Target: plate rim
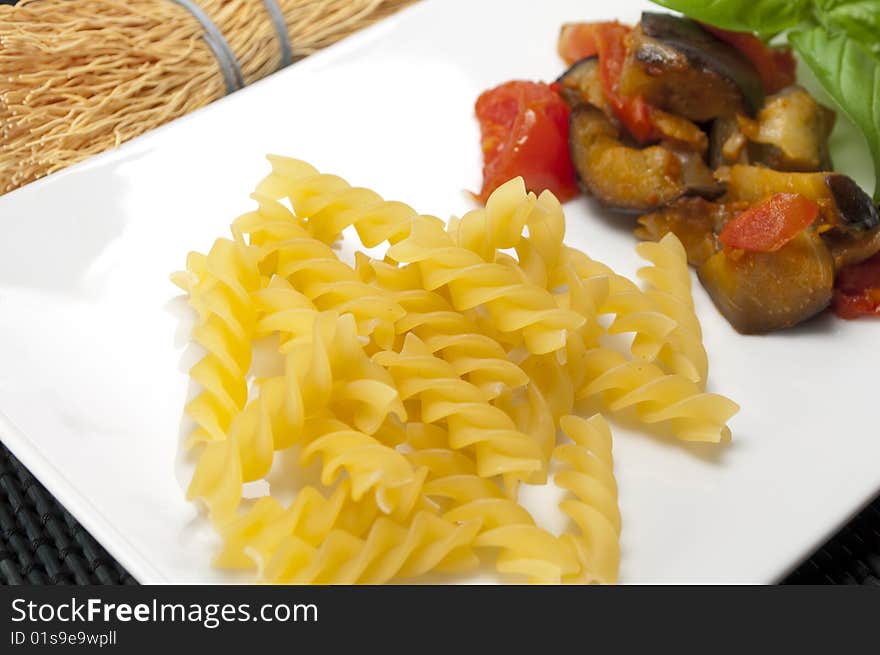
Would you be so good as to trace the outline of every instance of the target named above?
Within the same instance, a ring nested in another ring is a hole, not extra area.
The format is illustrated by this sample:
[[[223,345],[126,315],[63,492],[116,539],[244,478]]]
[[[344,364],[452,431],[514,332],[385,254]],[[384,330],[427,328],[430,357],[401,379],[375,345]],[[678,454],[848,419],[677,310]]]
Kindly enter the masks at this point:
[[[141,584],[174,584],[155,567],[145,553],[95,507],[89,498],[70,482],[62,471],[24,431],[20,429],[0,408],[0,439],[15,456],[52,495],[55,501],[64,508]],[[266,81],[293,71],[301,71],[339,61],[346,49],[357,50],[361,45],[377,38],[384,32],[394,29],[395,23],[414,13],[433,11],[441,0],[420,0],[276,73],[271,74],[236,93],[225,96],[108,150],[18,188],[0,197],[0,206],[15,202],[22,193],[39,192],[47,185],[66,175],[76,175],[94,166],[121,160],[146,142],[161,136],[167,129],[175,129],[205,112],[220,110],[224,103],[254,92]],[[870,503],[880,492],[880,474],[867,494],[846,513],[842,513],[838,520],[821,524],[821,529],[812,530],[814,536],[790,547],[790,561],[778,561],[764,567],[761,574],[754,576],[757,584],[775,584],[784,579]]]

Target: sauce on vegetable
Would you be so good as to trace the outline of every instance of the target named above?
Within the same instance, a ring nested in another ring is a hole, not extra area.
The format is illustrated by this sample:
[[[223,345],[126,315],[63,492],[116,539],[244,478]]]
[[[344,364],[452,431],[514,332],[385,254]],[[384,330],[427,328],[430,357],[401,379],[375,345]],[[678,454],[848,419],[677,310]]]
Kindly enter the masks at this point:
[[[799,194],[777,193],[741,213],[726,224],[720,234],[719,239],[725,247],[753,252],[773,252],[778,250],[814,222],[819,214],[820,208],[815,202]]]
[[[845,268],[839,272],[836,280],[832,307],[837,315],[845,319],[853,319],[865,316],[880,316],[880,252],[871,258],[859,264]]]
[[[616,21],[605,22],[567,24],[561,31],[558,47],[561,56],[569,64],[582,58],[598,55],[601,81],[604,94],[619,121],[638,142],[644,143],[656,137],[651,117],[651,108],[641,95],[626,95],[620,92],[620,82],[627,53],[626,38],[633,29]]]
[[[576,184],[605,207],[629,213],[641,213],[639,236],[657,239],[671,231],[681,238],[705,288],[732,325],[743,333],[767,332],[795,325],[832,306],[846,319],[880,312],[880,213],[873,200],[849,177],[834,172],[827,145],[836,115],[796,83],[796,64],[790,48],[770,47],[754,33],[729,31],[699,21],[713,20],[704,14],[694,18],[645,11],[633,27],[615,21],[568,23],[561,28],[556,49],[569,67],[553,85],[513,81],[484,93],[477,102],[484,158],[482,199],[510,177],[523,176],[530,191],[551,190],[564,200],[576,194]],[[801,56],[812,52],[793,41]]]

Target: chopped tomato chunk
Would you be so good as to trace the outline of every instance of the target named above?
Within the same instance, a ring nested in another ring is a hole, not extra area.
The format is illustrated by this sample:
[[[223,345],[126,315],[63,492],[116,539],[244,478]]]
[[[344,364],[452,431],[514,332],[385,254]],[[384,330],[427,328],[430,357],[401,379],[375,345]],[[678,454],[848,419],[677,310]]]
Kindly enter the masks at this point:
[[[649,107],[642,96],[624,96],[619,91],[619,83],[627,53],[625,37],[631,32],[631,28],[616,21],[608,22],[580,23],[565,24],[561,30],[558,45],[559,54],[566,63],[571,64],[582,58],[598,55],[603,92],[618,119],[636,140],[643,143],[656,137]]]
[[[634,138],[640,142],[645,142],[653,137],[654,131],[650,116],[650,108],[642,96],[624,96],[619,93],[619,84],[627,53],[625,38],[632,29],[618,23],[604,23],[597,31],[597,44],[601,79],[604,93],[618,118]]]
[[[559,55],[568,66],[582,59],[598,55],[597,30],[608,23],[569,23],[562,26],[557,45]]]
[[[837,315],[846,319],[853,319],[863,316],[875,315],[880,317],[880,252],[871,258],[859,264],[845,268],[839,272],[836,280],[832,306]]]
[[[799,194],[777,193],[758,204],[751,207],[728,222],[718,237],[725,247],[755,252],[772,252],[778,250],[815,221],[820,211],[819,206],[811,200]]]
[[[483,203],[497,187],[512,178],[522,176],[528,190],[539,193],[547,188],[563,202],[578,194],[575,172],[569,154],[568,142],[569,128],[569,109],[553,86],[529,81],[511,81],[481,94],[476,103],[475,110],[481,129],[481,142],[484,160],[483,173],[483,185],[479,198]]]
[[[796,62],[790,49],[779,49],[769,47],[754,34],[743,32],[728,31],[705,24],[700,24],[704,29],[741,52],[753,65],[761,78],[766,94],[773,94],[786,87],[795,83],[795,76]]]

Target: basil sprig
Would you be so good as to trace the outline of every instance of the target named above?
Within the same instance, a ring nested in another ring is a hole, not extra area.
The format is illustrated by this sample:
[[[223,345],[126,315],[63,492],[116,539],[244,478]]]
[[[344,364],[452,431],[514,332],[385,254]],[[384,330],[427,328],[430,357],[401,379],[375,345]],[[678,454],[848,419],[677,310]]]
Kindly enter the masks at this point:
[[[812,2],[808,0],[754,0],[746,5],[740,0],[654,0],[655,3],[680,12],[696,20],[727,30],[756,32],[765,36],[775,34],[800,23],[810,15]]]
[[[860,130],[867,141],[873,160],[875,176],[874,201],[880,203],[880,37],[880,0],[754,0],[745,7],[741,0],[652,0],[657,4],[680,12],[692,18],[723,29],[754,32],[766,38],[785,31],[788,40],[803,61],[808,65],[827,92]]]

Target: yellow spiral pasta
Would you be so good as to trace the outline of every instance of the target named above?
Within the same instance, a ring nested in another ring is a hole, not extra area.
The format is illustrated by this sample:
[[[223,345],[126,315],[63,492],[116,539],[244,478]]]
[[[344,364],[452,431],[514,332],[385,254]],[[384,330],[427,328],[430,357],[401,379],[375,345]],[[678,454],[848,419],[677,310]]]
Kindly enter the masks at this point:
[[[615,273],[607,266],[591,258],[581,251],[568,247],[566,251],[568,263],[587,287],[596,285],[600,280],[607,285],[607,292],[597,311],[600,314],[614,314],[614,320],[608,328],[608,334],[634,334],[631,349],[632,354],[638,358],[650,361],[656,358],[669,334],[677,327],[676,322],[660,310],[651,299],[634,283],[626,278]]]
[[[253,194],[260,206],[257,210],[243,215],[233,223],[234,233],[250,236],[251,242],[260,248],[260,265],[263,270],[288,281],[293,288],[301,293],[319,309],[352,314],[357,320],[360,335],[373,335],[378,343],[387,345],[393,337],[393,322],[403,315],[403,310],[378,289],[361,281],[352,267],[341,261],[328,245],[312,237],[310,233],[286,207],[264,195]]]
[[[409,235],[412,222],[417,215],[416,211],[403,203],[386,201],[374,192],[367,189],[351,187],[345,180],[333,175],[321,174],[314,167],[300,160],[273,155],[268,156],[273,172],[258,185],[257,193],[274,200],[288,199],[296,215],[305,219],[311,233],[315,238],[329,244],[336,240],[346,227],[354,226],[363,244],[368,247],[374,247],[386,241],[393,243]],[[438,218],[422,217],[423,220],[440,222]]]
[[[481,529],[474,541],[474,546],[481,549],[498,549],[496,567],[500,573],[524,576],[531,582],[541,584],[560,583],[564,577],[575,575],[579,570],[579,564],[574,550],[571,545],[535,524],[534,519],[521,505],[503,495],[500,489],[478,475],[450,475],[430,482],[425,486],[425,495],[452,500],[454,506],[443,515],[445,519],[457,522],[477,522]]]
[[[351,187],[341,178],[321,174],[304,162],[287,158],[271,157],[274,172],[257,188],[268,200],[284,197],[289,199],[297,215],[308,218],[304,222],[317,239],[329,242],[335,239],[346,226],[354,225],[363,243],[369,247],[388,241],[395,244],[389,251],[389,256],[401,263],[418,262],[428,289],[448,288],[455,308],[461,310],[485,304],[498,330],[522,335],[531,352],[550,352],[565,346],[566,331],[582,326],[584,319],[573,312],[558,308],[548,293],[525,280],[517,269],[494,261],[495,248],[516,245],[526,218],[527,208],[535,196],[525,198],[526,208],[517,205],[521,200],[515,188],[504,189],[489,207],[499,206],[498,211],[471,213],[457,223],[465,245],[454,248],[454,239],[437,218],[419,215],[405,204],[387,202],[371,191]],[[491,235],[484,243],[468,236],[472,231],[468,226],[491,225],[497,230],[506,230],[506,235]],[[430,261],[419,255],[420,246],[427,246],[430,252],[443,253],[442,260]],[[522,217],[522,224],[512,218],[504,192],[515,195],[512,214]],[[556,202],[550,193],[546,202]],[[440,247],[445,244],[453,247],[449,250]]]
[[[540,211],[536,195],[527,192],[522,178],[515,178],[498,187],[488,200],[485,206],[468,212],[459,219],[455,218],[451,219],[447,229],[456,245],[469,250],[476,254],[485,262],[496,262],[498,250],[513,249],[519,244],[525,227],[533,220],[531,216],[533,212]],[[552,203],[556,199],[550,194],[544,194],[545,203]]]
[[[355,535],[364,535],[380,513],[378,506],[367,499],[357,503],[350,502],[351,493],[349,481],[342,481],[326,499],[315,487],[305,487],[299,491],[291,504],[285,508],[276,498],[269,496],[261,497],[240,516],[221,527],[222,548],[215,558],[215,565],[229,569],[257,569],[261,571],[286,537],[295,536],[314,546],[321,544],[331,530],[338,526]]]
[[[475,448],[479,474],[485,477],[504,474],[515,474],[522,480],[530,473],[543,469],[541,445],[530,436],[518,430],[513,420],[503,411],[490,403],[486,393],[468,381],[461,379],[450,363],[432,354],[429,348],[413,333],[406,336],[401,352],[379,351],[373,359],[391,372],[403,400],[419,399],[421,420],[426,423],[445,422],[449,430],[449,446],[455,449]]]
[[[429,470],[429,479],[423,490],[425,495],[445,504],[443,519],[464,524],[475,522],[480,526],[473,545],[478,548],[500,551],[495,565],[500,573],[524,576],[534,583],[560,583],[564,577],[576,575],[580,569],[574,545],[537,526],[529,512],[506,494],[499,485],[476,474],[475,464],[463,454],[441,448],[417,451],[409,455],[410,460]]]
[[[316,434],[302,449],[301,459],[303,466],[307,466],[319,455],[323,460],[321,479],[322,484],[329,487],[338,482],[344,472],[350,482],[352,500],[359,501],[369,492],[375,490],[376,503],[383,512],[401,520],[406,518],[417,502],[427,473],[426,469],[415,470],[405,456],[397,450],[382,443],[374,437],[353,429],[336,419],[325,418],[314,420],[307,431]]]
[[[247,400],[246,375],[251,363],[251,342],[255,328],[255,314],[251,294],[260,287],[256,250],[239,240],[217,239],[207,255],[190,253],[187,259],[187,271],[173,275],[172,280],[190,296],[190,303],[198,315],[198,320],[192,331],[192,340],[204,348],[207,353],[190,371],[190,377],[203,388],[200,394],[186,406],[186,412],[198,426],[188,440],[190,444],[224,440],[235,415],[244,407]]]
[[[342,529],[333,529],[319,546],[314,546],[296,536],[288,536],[281,543],[263,570],[263,581],[273,583],[300,584],[381,584],[396,578],[410,578],[432,571],[460,572],[474,567],[479,563],[470,547],[479,529],[479,522],[455,523],[424,511],[417,513],[407,525],[401,525],[386,517],[378,518],[364,537],[358,537]]]
[[[676,327],[666,337],[666,342],[657,356],[658,361],[671,372],[678,373],[705,388],[708,372],[708,357],[702,342],[702,332],[699,321],[695,313],[691,289],[691,278],[685,249],[674,233],[669,233],[658,242],[642,242],[635,247],[639,255],[654,265],[638,270],[638,275],[647,282],[646,294],[662,312],[676,323]]]
[[[533,437],[541,448],[543,463],[541,469],[528,475],[525,480],[535,485],[546,482],[547,465],[555,438],[555,428],[548,404],[527,373],[509,359],[504,347],[492,337],[482,333],[480,327],[467,315],[454,309],[445,297],[435,292],[421,289],[419,269],[411,267],[398,268],[386,262],[371,261],[363,257],[358,260],[357,268],[363,277],[391,290],[393,297],[406,312],[406,316],[397,322],[396,328],[399,335],[413,334],[420,338],[431,353],[449,363],[459,377],[478,387],[485,395],[486,399],[502,409],[513,419],[517,429]],[[521,475],[507,475],[507,485],[515,485]]]
[[[583,363],[586,371],[586,383],[578,392],[579,397],[599,396],[611,412],[634,408],[638,418],[646,424],[666,424],[678,439],[693,441],[719,442],[729,440],[731,435],[726,423],[740,409],[737,404],[721,395],[703,392],[696,383],[678,374],[667,374],[655,364],[632,361],[616,351],[598,348],[589,352]]]
[[[564,347],[568,332],[579,329],[585,321],[579,314],[559,307],[552,295],[545,289],[529,283],[517,268],[496,262],[486,262],[471,250],[455,246],[451,236],[440,226],[434,223],[416,220],[408,237],[389,248],[387,256],[399,263],[417,263],[426,289],[432,290],[443,289],[447,291],[454,307],[459,310],[466,310],[481,306],[485,307],[494,325],[500,332],[521,334],[528,352],[539,354],[556,351]]]
[[[277,583],[379,583],[435,572],[470,570],[492,554],[499,573],[540,583],[611,583],[617,581],[620,523],[609,426],[599,414],[585,421],[573,415],[579,399],[589,399],[650,426],[664,427],[681,439],[719,442],[731,437],[727,422],[738,408],[731,400],[705,391],[707,361],[681,245],[672,237],[637,248],[650,265],[639,271],[645,290],[565,242],[565,218],[560,203],[549,191],[536,196],[517,178],[499,187],[484,206],[445,223],[294,159],[272,156],[272,170],[252,195],[258,206],[231,223],[232,239],[217,239],[207,254],[189,253],[186,270],[171,277],[188,295],[196,316],[193,339],[206,353],[190,373],[201,392],[184,409],[196,425],[186,444],[195,450],[195,469],[186,495],[204,505],[222,540],[214,561],[220,567],[255,571],[258,581]],[[520,483],[545,484],[555,461],[554,483],[569,493],[560,506],[575,527],[559,536],[541,527],[517,500]],[[332,245],[351,226],[368,248],[388,243],[384,260],[357,253],[353,266],[341,260]],[[277,476],[296,475],[315,464],[319,479],[283,504],[271,485]],[[627,353],[614,350],[606,334],[633,334]],[[269,490],[263,498],[245,499],[245,485],[260,480]],[[295,448],[295,456],[281,459],[275,453]],[[572,442],[556,445],[560,429]]]
[[[440,356],[452,365],[457,374],[485,391],[488,398],[494,398],[505,390],[525,386],[530,378],[508,356],[501,344],[481,332],[479,327],[466,315],[455,310],[446,298],[439,294],[421,288],[416,269],[403,270],[384,262],[360,260],[358,270],[369,267],[370,271],[365,274],[375,279],[377,284],[390,290],[390,296],[406,313],[394,324],[397,335],[416,334],[433,354]]]
[[[352,423],[369,432],[375,432],[391,413],[405,421],[405,410],[390,377],[362,353],[352,316],[311,312],[313,331],[294,340],[286,355],[283,375],[261,381],[257,386],[259,392],[231,422],[228,438],[208,443],[199,456],[188,492],[189,498],[203,501],[216,521],[226,520],[239,506],[243,483],[260,479],[270,471],[275,452],[302,442],[310,432],[305,429],[306,418],[334,409],[336,415],[351,416]],[[364,368],[373,371],[374,377],[364,373]]]
[[[595,346],[601,331],[596,324],[596,316],[613,312],[615,319],[609,329],[610,334],[634,333],[633,354],[648,359],[655,359],[664,341],[676,328],[675,318],[663,312],[649,295],[641,292],[635,284],[578,250],[564,246],[565,220],[561,205],[551,193],[544,191],[539,198],[526,191],[521,178],[516,178],[499,187],[488,200],[485,208],[472,211],[449,227],[458,244],[480,254],[487,262],[498,256],[497,250],[515,247],[518,260],[502,260],[520,269],[531,282],[555,293],[559,305],[577,312],[586,320],[579,332],[579,343],[589,347]],[[521,234],[527,226],[529,235]]]
[[[563,466],[554,478],[555,484],[569,492],[571,496],[560,503],[560,507],[578,527],[580,535],[564,535],[578,554],[580,571],[566,582],[611,584],[617,581],[620,558],[619,538],[621,529],[621,519],[617,499],[617,486],[613,473],[611,431],[606,421],[599,413],[587,420],[571,415],[563,417],[560,422],[561,429],[574,443],[558,445],[552,457]]]

